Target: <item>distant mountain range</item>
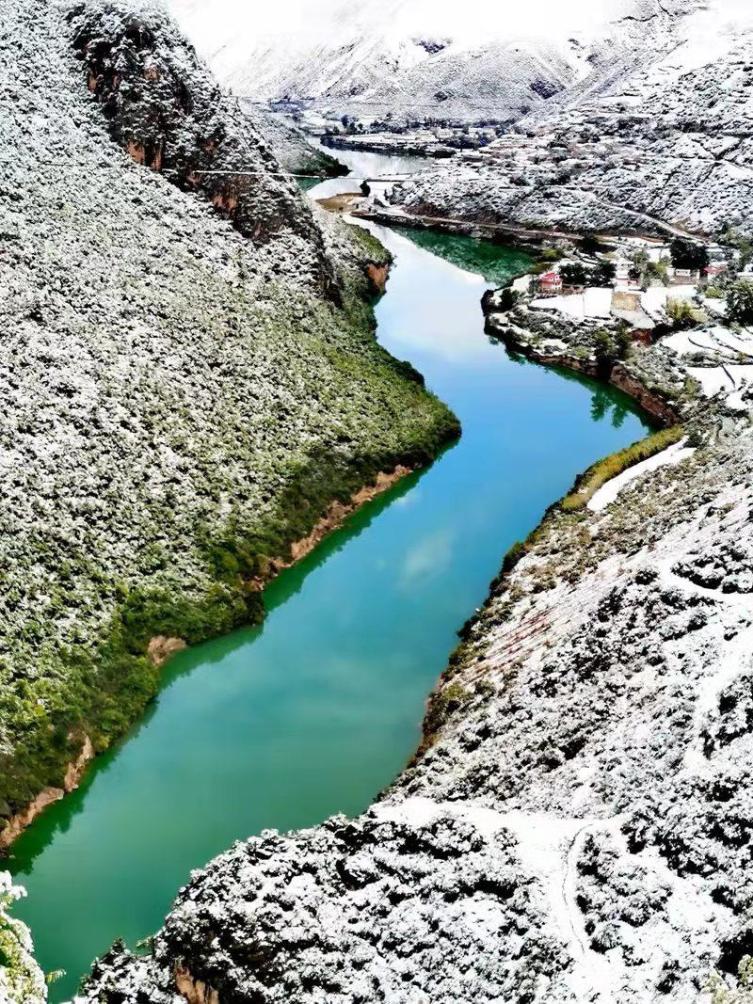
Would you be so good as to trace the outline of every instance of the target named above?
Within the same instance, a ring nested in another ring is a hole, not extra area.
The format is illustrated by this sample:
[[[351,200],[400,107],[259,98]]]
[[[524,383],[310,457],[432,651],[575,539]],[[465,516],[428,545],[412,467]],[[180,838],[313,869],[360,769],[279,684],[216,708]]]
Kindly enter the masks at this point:
[[[236,0],[221,0],[209,6],[197,0],[167,0],[168,6],[223,84],[235,93],[256,99],[310,99],[319,105],[361,115],[450,116],[514,119],[543,107],[552,96],[583,82],[597,69],[635,49],[665,44],[678,18],[703,6],[698,0],[610,0],[565,6],[546,0],[517,12],[480,0],[470,0],[451,9],[417,0],[395,0],[375,6],[362,0],[324,0],[296,8],[296,0],[283,0],[264,16],[239,13]]]

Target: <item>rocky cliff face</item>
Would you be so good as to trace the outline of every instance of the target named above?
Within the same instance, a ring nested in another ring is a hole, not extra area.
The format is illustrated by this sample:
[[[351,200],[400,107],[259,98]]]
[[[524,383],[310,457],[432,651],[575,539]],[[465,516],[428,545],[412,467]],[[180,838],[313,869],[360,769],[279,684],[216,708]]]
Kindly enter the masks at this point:
[[[312,279],[326,292],[333,293],[336,285],[331,261],[327,258],[321,232],[308,211],[303,208],[295,182],[283,176],[270,148],[233,99],[225,97],[170,19],[151,5],[123,9],[105,2],[74,6],[68,15],[74,51],[80,56],[89,90],[100,103],[112,137],[137,162],[159,171],[184,190],[199,192],[256,246],[281,240],[283,268],[291,257],[283,242],[296,238],[314,260]]]
[[[210,1001],[220,1004],[390,1001],[405,1004],[471,1004],[475,1001],[644,1003],[701,1001],[713,972],[730,981],[753,948],[748,921],[753,900],[750,860],[753,780],[753,464],[750,390],[733,399],[700,397],[684,356],[662,344],[633,348],[622,375],[636,385],[649,385],[693,430],[694,445],[680,444],[626,484],[613,501],[557,505],[530,539],[512,552],[484,610],[463,631],[464,640],[429,703],[423,748],[379,803],[355,821],[336,818],[313,830],[286,836],[271,832],[243,842],[191,877],[155,940],[152,955],[137,959],[118,947],[96,966],[84,1000],[122,1004]],[[567,360],[592,336],[571,322],[544,331],[517,311],[505,314],[492,296],[487,302],[490,330],[536,357]]]
[[[373,339],[365,264],[376,253],[336,229],[325,232],[237,108],[221,99],[206,70],[160,12],[144,3],[101,4],[0,0],[0,110],[3,168],[0,183],[0,395],[2,399],[0,536],[0,830],[42,794],[41,804],[62,794],[89,744],[101,751],[133,721],[159,686],[159,669],[148,656],[152,638],[197,640],[262,616],[257,583],[275,557],[288,559],[291,542],[306,536],[334,498],[346,498],[385,469],[424,462],[456,426],[446,410],[404,373]],[[200,167],[243,168],[255,172],[231,185],[192,177]]]
[[[753,193],[750,135],[753,106],[749,55],[753,31],[751,11],[725,0],[666,21],[650,22],[643,28],[649,45],[624,52],[592,73],[577,86],[552,99],[544,110],[521,120],[510,134],[488,147],[474,163],[455,161],[395,190],[392,199],[410,212],[477,220],[553,226],[575,231],[633,231],[663,233],[670,227],[702,234],[716,234],[728,225],[751,234],[749,207]]]

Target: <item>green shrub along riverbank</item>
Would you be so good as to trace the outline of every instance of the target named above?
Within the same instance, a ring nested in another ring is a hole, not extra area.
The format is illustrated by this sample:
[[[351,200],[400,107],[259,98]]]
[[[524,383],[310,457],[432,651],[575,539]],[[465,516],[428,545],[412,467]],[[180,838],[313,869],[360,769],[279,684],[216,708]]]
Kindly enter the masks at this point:
[[[579,478],[573,491],[564,498],[559,505],[564,512],[573,512],[584,508],[602,486],[630,468],[654,456],[680,441],[685,433],[682,425],[676,425],[669,428],[661,430],[634,444],[596,463]]]
[[[545,551],[549,542],[552,552],[564,555],[574,540],[582,546],[583,540],[579,539],[578,526],[584,517],[582,511],[601,486],[635,465],[656,455],[681,440],[686,431],[681,424],[657,431],[637,442],[598,461],[577,478],[571,491],[563,498],[551,505],[540,522],[525,540],[517,541],[505,555],[500,573],[491,583],[489,597],[483,608],[467,621],[459,632],[461,643],[452,655],[448,666],[430,697],[423,723],[423,739],[416,758],[433,745],[440,730],[449,718],[475,696],[454,679],[469,664],[477,659],[477,652],[471,640],[474,628],[482,621],[490,624],[496,600],[506,589],[510,574],[525,556],[536,551]],[[535,591],[545,591],[555,584],[549,568],[533,576]],[[497,610],[495,624],[509,616],[514,606],[514,595]],[[567,573],[576,581],[583,569],[579,566]],[[483,679],[476,685],[476,694],[483,691],[486,684]]]
[[[344,502],[383,471],[428,464],[460,430],[454,415],[425,389],[412,368],[392,358],[375,340],[372,300],[362,269],[364,257],[386,264],[386,255],[374,239],[356,232],[358,267],[343,268],[344,306],[339,309],[301,291],[293,299],[284,286],[268,286],[258,302],[239,285],[216,285],[200,354],[183,340],[173,340],[168,351],[182,354],[181,368],[191,375],[185,398],[177,401],[168,386],[150,384],[108,402],[135,431],[114,461],[111,444],[102,443],[118,488],[88,506],[84,533],[77,533],[70,492],[58,496],[48,525],[41,523],[35,544],[18,556],[0,634],[0,718],[3,742],[0,758],[0,827],[48,786],[62,787],[68,765],[78,757],[86,735],[100,752],[125,733],[159,689],[160,673],[146,653],[151,639],[160,635],[193,644],[263,618],[263,601],[257,585],[275,559],[288,559],[291,543],[307,535],[335,499]],[[81,477],[87,461],[82,452],[70,478]],[[86,433],[97,449],[99,437],[94,427]],[[185,329],[196,330],[196,315]]]
[[[492,589],[496,588],[504,575],[512,569],[539,541],[548,531],[548,520],[551,515],[577,513],[584,509],[600,487],[630,468],[666,449],[680,440],[685,432],[681,424],[656,432],[628,447],[598,461],[578,477],[572,490],[566,496],[551,507],[540,524],[525,541],[517,541],[505,556],[500,577],[492,585]]]

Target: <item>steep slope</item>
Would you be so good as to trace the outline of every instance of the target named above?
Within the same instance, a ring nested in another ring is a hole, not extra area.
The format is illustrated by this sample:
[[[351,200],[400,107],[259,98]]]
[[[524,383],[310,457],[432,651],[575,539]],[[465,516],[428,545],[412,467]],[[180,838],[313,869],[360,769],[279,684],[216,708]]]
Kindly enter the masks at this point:
[[[542,222],[575,231],[632,229],[661,233],[664,225],[712,235],[731,225],[750,236],[753,171],[750,136],[753,107],[750,49],[753,42],[753,17],[749,8],[730,0],[715,0],[707,9],[698,9],[678,20],[672,33],[658,46],[615,62],[563,95],[554,98],[547,110],[522,120],[513,132],[488,148],[476,163],[457,161],[394,192],[394,201],[413,213],[532,225]]]
[[[215,82],[197,62],[194,52],[170,20],[147,5],[123,10],[107,2],[72,7],[66,16],[71,28],[72,47],[82,60],[88,88],[100,103],[112,137],[137,162],[165,174],[182,189],[200,193],[242,233],[258,246],[269,243],[272,255],[279,240],[281,267],[290,262],[291,241],[296,241],[310,260],[309,279],[323,292],[335,294],[332,267],[325,252],[322,234],[308,211],[302,207],[296,184],[280,175],[280,169],[267,143],[249,124],[236,103],[223,95]]]
[[[346,173],[347,169],[320,146],[315,146],[301,128],[257,103],[246,99],[238,99],[246,115],[253,123],[269,144],[282,170],[293,174],[336,177]]]
[[[292,183],[281,177],[265,144],[233,104],[223,103],[209,75],[163,14],[146,2],[52,4],[41,0],[0,0],[0,99],[3,170],[0,185],[0,304],[4,333],[0,350],[3,491],[0,495],[0,795],[1,843],[7,843],[35,811],[76,784],[87,759],[127,729],[159,686],[159,662],[171,649],[261,617],[260,583],[327,511],[384,470],[425,462],[457,428],[453,417],[374,340],[364,263],[381,252],[336,231],[324,233]],[[220,176],[198,174],[208,167],[234,171]]]

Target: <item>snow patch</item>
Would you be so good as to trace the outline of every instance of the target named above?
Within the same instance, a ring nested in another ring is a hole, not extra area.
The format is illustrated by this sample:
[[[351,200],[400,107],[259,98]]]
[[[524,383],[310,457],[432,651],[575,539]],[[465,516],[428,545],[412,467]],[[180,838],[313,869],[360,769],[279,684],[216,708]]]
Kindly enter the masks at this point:
[[[713,397],[722,392],[726,392],[730,395],[727,400],[727,404],[731,407],[739,406],[746,408],[739,393],[744,387],[753,385],[753,364],[749,365],[729,365],[713,367],[688,367],[688,374],[701,384],[703,394],[707,397]]]
[[[530,304],[533,309],[548,311],[556,311],[580,321],[589,318],[610,318],[611,312],[613,290],[609,288],[594,287],[586,289],[583,293],[536,299]]]
[[[611,480],[597,491],[588,503],[588,508],[595,512],[599,512],[615,501],[620,492],[635,480],[662,467],[669,465],[675,466],[687,459],[695,453],[695,449],[685,446],[686,440],[682,440],[656,455],[630,468]]]

